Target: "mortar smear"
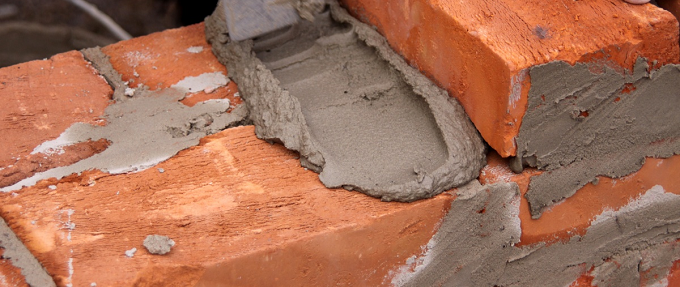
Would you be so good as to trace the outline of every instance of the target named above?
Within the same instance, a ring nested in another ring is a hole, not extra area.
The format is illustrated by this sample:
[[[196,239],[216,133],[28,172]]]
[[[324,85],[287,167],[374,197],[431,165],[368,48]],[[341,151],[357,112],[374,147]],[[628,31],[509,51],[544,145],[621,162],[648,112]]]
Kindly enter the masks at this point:
[[[173,156],[178,152],[186,148],[197,145],[202,137],[241,123],[247,115],[247,109],[241,105],[226,113],[230,108],[229,100],[207,100],[190,108],[179,102],[191,91],[215,87],[215,75],[211,73],[204,76],[193,77],[174,88],[149,91],[145,88],[137,88],[133,97],[118,94],[118,90],[124,90],[127,86],[123,84],[115,85],[114,96],[121,96],[115,102],[107,107],[104,114],[107,124],[103,126],[94,126],[83,123],[72,124],[59,138],[40,145],[37,150],[54,149],[62,145],[68,145],[89,140],[107,139],[112,144],[102,152],[68,166],[54,168],[34,175],[9,186],[0,188],[3,193],[20,189],[25,186],[31,186],[41,180],[53,177],[59,179],[71,174],[94,169],[114,174],[140,171],[151,167]],[[89,54],[89,61],[109,61],[106,57]],[[105,75],[106,78],[120,78],[119,75]],[[103,66],[100,62],[97,66]]]
[[[619,210],[605,212],[594,220],[584,236],[574,236],[568,240],[547,246],[543,244],[519,247],[514,245],[521,239],[521,230],[518,216],[520,195],[517,183],[500,183],[482,186],[476,180],[457,190],[458,197],[454,201],[440,228],[428,244],[423,258],[416,259],[417,266],[395,273],[392,282],[395,286],[568,286],[583,274],[592,269],[597,286],[640,286],[650,282],[640,282],[639,272],[648,270],[665,277],[675,260],[680,257],[679,239],[680,233],[680,196],[665,192],[662,186],[654,186],[643,195]],[[641,258],[649,258],[646,264]]]
[[[330,5],[330,11],[319,15],[314,22],[303,22],[285,33],[252,41],[232,42],[228,39],[219,10],[206,20],[207,39],[213,44],[213,50],[222,63],[227,65],[230,76],[239,86],[240,93],[248,106],[258,137],[283,143],[287,148],[300,152],[302,165],[320,173],[319,178],[328,188],[343,187],[350,190],[356,190],[386,200],[410,201],[433,196],[445,190],[465,183],[477,177],[485,159],[483,142],[458,103],[416,70],[390,49],[385,39],[372,29],[353,18],[333,1]]]
[[[31,286],[56,286],[54,281],[40,263],[22,243],[2,218],[0,218],[0,249],[4,250],[1,258],[9,259],[12,265],[20,269],[21,273],[24,277],[26,282]]]
[[[572,195],[579,189],[599,176],[615,178],[625,176],[639,170],[647,157],[665,158],[680,153],[680,114],[677,109],[680,104],[680,65],[666,65],[650,72],[646,58],[638,58],[633,71],[616,71],[610,67],[595,63],[578,63],[574,66],[558,61],[534,67],[530,69],[531,83],[527,112],[524,116],[517,140],[518,154],[525,164],[549,171],[532,178],[527,196],[533,217],[538,218],[544,209]]]

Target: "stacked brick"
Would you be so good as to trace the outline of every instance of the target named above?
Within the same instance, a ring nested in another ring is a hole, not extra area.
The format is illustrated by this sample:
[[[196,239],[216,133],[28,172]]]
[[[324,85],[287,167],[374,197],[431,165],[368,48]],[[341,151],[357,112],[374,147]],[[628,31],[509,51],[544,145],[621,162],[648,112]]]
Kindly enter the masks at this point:
[[[489,155],[489,162],[479,179],[481,183],[516,182],[522,196],[519,215],[522,231],[519,246],[562,243],[582,237],[597,217],[609,211],[621,209],[658,185],[667,193],[679,194],[677,178],[680,174],[677,142],[680,123],[664,114],[663,107],[670,105],[668,112],[677,114],[678,89],[669,85],[670,99],[662,101],[647,93],[645,101],[656,101],[653,118],[662,122],[662,129],[672,130],[671,134],[649,133],[656,139],[634,147],[651,150],[660,144],[667,144],[671,151],[655,158],[651,155],[641,156],[629,151],[611,150],[592,160],[580,155],[580,149],[608,150],[618,140],[629,141],[625,132],[598,146],[570,144],[579,140],[573,131],[588,128],[583,122],[598,111],[606,114],[599,119],[604,122],[619,116],[603,107],[598,110],[578,110],[568,128],[559,127],[558,117],[544,117],[542,121],[526,122],[527,116],[545,104],[547,94],[532,94],[531,90],[540,74],[534,72],[549,63],[566,62],[565,68],[552,71],[553,86],[583,85],[584,90],[592,89],[601,78],[579,83],[569,82],[567,69],[580,65],[587,66],[595,76],[609,70],[624,77],[640,70],[653,74],[665,65],[677,64],[680,59],[678,44],[678,23],[671,13],[653,5],[629,5],[621,1],[557,1],[549,3],[534,1],[483,1],[471,2],[424,0],[386,3],[368,0],[343,0],[344,4],[355,17],[370,23],[387,38],[393,48],[424,73],[444,87],[459,100],[483,137],[493,150]],[[558,159],[555,166],[540,162],[541,158],[528,149],[526,142],[542,140],[547,154],[579,154],[574,158]],[[617,165],[621,158],[638,161],[635,167],[612,178],[613,172],[586,172],[593,165],[604,164]],[[640,83],[622,81],[613,100],[602,105],[615,105]],[[647,280],[640,274],[638,286],[661,282],[670,286],[680,283],[657,275],[656,280]],[[536,198],[555,189],[561,189],[563,185],[573,185],[569,192],[541,201]],[[570,97],[588,96],[587,92],[577,89],[569,94],[553,94],[554,105]],[[538,178],[557,177],[566,174],[552,186],[536,184]],[[662,6],[677,16],[677,1],[658,1]],[[573,283],[577,286],[599,285],[585,275]],[[522,135],[522,124],[526,126],[537,125],[539,132],[529,135]],[[645,59],[649,64],[635,70],[636,62]],[[551,146],[543,138],[552,138],[560,143]],[[560,111],[548,109],[540,112],[553,115]],[[607,98],[607,94],[592,93],[597,97]],[[667,274],[677,274],[677,260],[674,269]]]
[[[400,54],[459,99],[491,149],[478,183],[410,204],[383,202],[357,193],[323,187],[316,174],[301,167],[296,154],[256,138],[252,126],[233,127],[202,138],[199,143],[154,166],[134,172],[115,174],[92,169],[60,178],[46,178],[33,185],[0,193],[0,215],[58,286],[256,286],[297,285],[314,286],[339,284],[359,286],[439,284],[466,285],[460,275],[474,283],[479,270],[513,270],[533,257],[589,238],[589,232],[615,218],[625,221],[629,213],[663,207],[658,201],[644,201],[652,195],[673,199],[680,194],[680,156],[647,159],[639,169],[617,178],[598,175],[597,180],[581,185],[575,193],[533,215],[526,194],[532,191],[531,179],[549,171],[529,166],[516,174],[517,138],[528,106],[531,85],[530,68],[554,61],[594,64],[620,72],[633,69],[639,56],[647,59],[650,71],[680,61],[677,20],[670,14],[651,5],[629,6],[621,1],[474,1],[470,2],[425,0],[390,2],[366,0],[344,0],[345,6],[358,18],[374,25]],[[0,151],[0,189],[40,173],[79,162],[102,152],[115,143],[95,139],[35,153],[37,146],[57,139],[75,123],[106,126],[105,109],[115,104],[113,87],[106,74],[76,50],[49,58],[0,69],[0,96],[5,104],[0,111]],[[126,86],[132,89],[166,90],[185,79],[208,73],[228,73],[212,54],[200,24],[120,42],[100,49]],[[660,232],[658,238],[622,251],[613,247],[596,260],[576,259],[569,270],[571,286],[613,285],[619,274],[637,274],[629,285],[680,286],[680,236],[677,229],[680,214],[663,214],[659,225],[644,232]],[[233,112],[241,103],[235,83],[229,82],[216,88],[192,92],[177,100],[187,106],[228,99]],[[25,286],[29,270],[21,270],[10,257],[0,259],[0,286]],[[168,236],[175,242],[169,254],[151,254],[143,245],[145,237],[154,234]],[[460,260],[467,254],[459,249],[474,250],[481,259],[487,251],[512,254],[495,264]],[[514,234],[507,244],[474,245],[507,233]],[[500,286],[510,285],[506,274],[480,273]],[[503,214],[502,228],[488,229],[498,223],[492,214]],[[637,263],[634,273],[626,271],[631,261]],[[658,260],[659,249],[669,255]]]

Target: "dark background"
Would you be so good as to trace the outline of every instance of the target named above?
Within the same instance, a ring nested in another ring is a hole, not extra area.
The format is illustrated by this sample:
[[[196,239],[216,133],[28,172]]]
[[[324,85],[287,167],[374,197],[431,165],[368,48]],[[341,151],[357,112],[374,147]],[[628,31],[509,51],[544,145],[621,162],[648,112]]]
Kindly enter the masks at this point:
[[[66,0],[0,0],[0,67],[6,66],[31,60],[46,58],[57,53],[94,46],[101,46],[120,41],[96,20],[82,10]],[[196,1],[182,0],[86,0],[110,17],[125,30],[134,37],[200,22],[215,9],[217,0],[200,0]]]

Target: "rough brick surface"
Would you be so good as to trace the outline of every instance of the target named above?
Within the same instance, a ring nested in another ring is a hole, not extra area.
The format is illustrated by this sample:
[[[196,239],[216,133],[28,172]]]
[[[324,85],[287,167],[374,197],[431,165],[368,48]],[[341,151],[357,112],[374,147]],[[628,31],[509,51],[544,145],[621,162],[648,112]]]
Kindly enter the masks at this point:
[[[529,67],[561,59],[570,63],[595,61],[630,70],[638,56],[645,57],[659,65],[678,62],[680,58],[678,44],[678,23],[670,13],[652,5],[630,5],[620,0],[592,1],[543,1],[539,0],[463,1],[423,0],[388,2],[373,0],[342,0],[351,13],[366,22],[373,24],[388,40],[393,48],[410,62],[445,88],[460,101],[486,141],[504,157],[516,154],[515,140],[525,111],[530,80],[526,72]]]
[[[413,204],[387,203],[353,192],[326,189],[319,181],[316,174],[301,168],[295,154],[278,145],[272,145],[255,137],[253,126],[230,129],[204,139],[201,145],[184,151],[154,168],[136,173],[112,176],[98,172],[90,172],[56,181],[48,180],[10,195],[3,193],[0,214],[61,285],[83,286],[95,282],[100,286],[129,286],[136,282],[144,286],[153,284],[186,286],[219,280],[245,285],[273,285],[278,281],[310,286],[343,283],[371,286],[380,284],[389,271],[404,263],[407,257],[418,254],[433,234],[436,226],[450,205],[451,196],[443,195]],[[169,235],[176,243],[171,252],[163,256],[149,254],[142,246],[143,239],[150,234]],[[137,248],[134,258],[127,258],[124,251]]]
[[[4,250],[0,249],[0,287],[27,287],[29,286],[25,281],[25,277],[21,274],[21,270],[13,265],[8,259],[3,259],[2,256],[3,251]]]
[[[255,138],[252,127],[238,127],[204,138],[199,146],[190,148],[155,167],[136,173],[112,175],[93,170],[59,180],[49,179],[12,193],[0,193],[0,214],[61,286],[91,286],[213,286],[219,283],[231,286],[268,286],[285,285],[312,286],[343,285],[368,286],[387,285],[398,268],[411,265],[407,259],[422,255],[454,198],[449,193],[410,204],[381,202],[358,193],[324,188],[316,174],[301,167],[297,154]],[[678,46],[665,45],[672,40],[677,42],[677,24],[665,13],[649,5],[624,7],[620,1],[566,1],[561,8],[545,2],[496,1],[467,2],[459,7],[452,1],[422,0],[395,3],[366,0],[344,0],[352,12],[375,24],[400,52],[459,98],[484,134],[495,133],[490,143],[506,156],[511,154],[506,136],[517,127],[504,124],[522,115],[522,98],[512,105],[508,97],[515,86],[526,96],[526,84],[515,77],[530,66],[553,60],[578,61],[602,61],[625,68],[639,55],[657,60],[657,65],[678,61]],[[55,166],[66,165],[105,149],[107,142],[89,142],[64,148],[65,154],[29,154],[37,144],[55,138],[74,122],[105,124],[100,118],[113,91],[76,51],[0,70],[0,91],[8,107],[0,110],[1,131],[9,136],[0,138],[0,170],[0,185]],[[552,207],[538,220],[531,219],[526,199],[520,202],[521,245],[551,244],[583,233],[595,217],[607,210],[617,210],[655,185],[662,185],[666,191],[680,194],[680,155],[665,159],[648,159],[641,170],[618,180],[600,177],[598,185],[588,184],[573,196]],[[167,88],[187,77],[216,72],[228,73],[214,57],[203,35],[202,23],[121,42],[101,49],[111,58],[112,65],[132,87]],[[541,172],[529,168],[519,175],[509,171],[507,160],[492,152],[480,178],[481,183],[516,182],[524,196],[531,177]],[[228,98],[236,105],[241,103],[234,82],[222,88],[188,95],[182,102],[190,106],[207,99]],[[150,233],[168,236],[177,243],[169,254],[150,255],[141,244]],[[21,276],[0,258],[0,286],[21,284]],[[676,262],[667,279],[669,286],[680,286],[680,262]],[[591,286],[593,279],[587,272],[572,286]],[[535,13],[535,7],[541,7],[551,15]],[[138,249],[131,258],[124,253],[133,248]]]
[[[220,72],[227,76],[226,67],[220,63],[213,54],[210,45],[205,41],[204,24],[200,23],[186,27],[168,30],[121,42],[104,47],[102,51],[109,56],[113,67],[122,75],[123,81],[129,82],[129,86],[133,88],[143,84],[151,89],[167,88],[187,77],[195,77],[205,73]],[[203,91],[189,95],[183,102],[187,105],[192,106],[198,102],[210,99],[227,98],[236,106],[242,102],[240,98],[233,95],[237,92],[236,84],[231,82],[225,87],[219,88],[214,91]]]
[[[0,187],[5,186],[31,175],[36,172],[91,156],[93,150],[99,149],[87,143],[65,150],[65,154],[58,154],[56,158],[49,154],[31,154],[35,147],[48,140],[53,140],[74,123],[83,122],[95,125],[106,124],[100,117],[109,103],[112,91],[109,85],[97,73],[79,52],[74,51],[54,56],[47,60],[32,61],[0,69],[0,94],[3,104],[0,114],[0,146],[3,151],[0,155]]]

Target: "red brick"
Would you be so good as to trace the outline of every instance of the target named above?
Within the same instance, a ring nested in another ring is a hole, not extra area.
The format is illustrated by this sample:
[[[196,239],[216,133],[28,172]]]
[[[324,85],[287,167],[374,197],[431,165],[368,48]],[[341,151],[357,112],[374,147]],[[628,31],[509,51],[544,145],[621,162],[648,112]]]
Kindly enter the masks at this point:
[[[226,67],[220,63],[211,51],[211,46],[205,41],[204,23],[193,25],[176,29],[172,29],[116,43],[103,48],[102,51],[109,56],[113,67],[122,75],[123,81],[129,81],[129,87],[136,87],[143,84],[152,89],[167,88],[187,77],[194,77],[206,73],[220,72],[227,76]],[[210,99],[227,98],[236,106],[242,102],[240,98],[233,96],[237,91],[235,84],[231,83],[227,86],[220,88],[211,93],[200,92],[188,96],[182,103],[192,106],[199,101]],[[199,48],[200,52],[189,52],[192,47]]]
[[[529,187],[530,177],[542,173],[533,169],[527,169],[519,175],[514,173],[508,168],[507,160],[503,159],[497,154],[493,152],[488,155],[488,165],[484,167],[480,176],[480,182],[487,184],[503,181],[512,181],[518,184],[522,197],[520,208],[520,215],[522,230],[521,241],[519,245],[528,245],[542,242],[549,243],[567,239],[575,235],[583,235],[596,216],[607,210],[617,210],[638,197],[655,185],[661,185],[667,192],[680,194],[680,155],[664,159],[647,158],[645,163],[639,171],[624,177],[616,179],[600,176],[597,186],[590,183],[580,189],[571,197],[545,211],[539,219],[532,219],[527,201],[524,197]]]
[[[21,270],[13,265],[8,259],[2,259],[3,250],[0,248],[0,287],[26,287],[30,286],[26,283],[24,276],[21,274]]]
[[[672,267],[668,277],[668,287],[676,287],[680,286],[680,260],[676,261],[675,261]]]
[[[0,69],[0,95],[2,95],[3,107],[0,111],[0,151],[0,166],[5,169],[0,176],[5,177],[10,170],[18,168],[22,170],[26,169],[30,172],[35,172],[34,168],[29,168],[32,162],[39,161],[31,153],[35,147],[46,141],[54,139],[77,121],[96,125],[105,123],[100,117],[109,103],[112,90],[106,82],[83,57],[81,53],[74,51],[56,55],[48,60],[41,60],[24,63]],[[60,160],[44,159],[46,165],[41,168],[49,168],[51,164]],[[70,157],[86,157],[89,155],[76,153]]]
[[[315,286],[342,283],[364,286],[380,285],[389,272],[404,264],[408,257],[420,254],[450,206],[452,197],[446,194],[411,204],[382,202],[359,193],[325,188],[318,180],[318,175],[301,167],[296,154],[279,145],[273,145],[256,138],[252,126],[229,129],[203,139],[200,145],[186,150],[153,168],[137,173],[110,175],[95,171],[70,176],[58,182],[53,179],[43,181],[34,186],[17,191],[16,195],[0,194],[0,214],[61,286],[71,282],[76,286],[86,286],[95,281],[100,286],[128,286],[134,284],[164,286],[175,284],[183,286],[219,279],[246,285],[274,285],[289,281],[292,285]],[[151,234],[167,235],[177,243],[171,252],[162,256],[148,254],[141,245],[145,237]],[[139,249],[133,258],[127,258],[123,252],[134,247]],[[69,261],[72,257],[73,275],[69,280]],[[67,229],[71,222],[75,224],[74,230]]]
[[[460,101],[485,140],[503,157],[516,155],[515,137],[518,133],[526,108],[530,79],[521,80],[529,67],[561,59],[572,64],[579,62],[604,62],[608,65],[631,69],[638,56],[645,57],[659,65],[680,62],[680,49],[678,45],[678,22],[670,13],[652,5],[630,5],[620,0],[586,1],[544,1],[540,0],[462,1],[433,0],[394,1],[364,0],[342,0],[349,11],[358,18],[375,26],[387,39],[394,49]],[[515,87],[517,98],[510,98]]]

